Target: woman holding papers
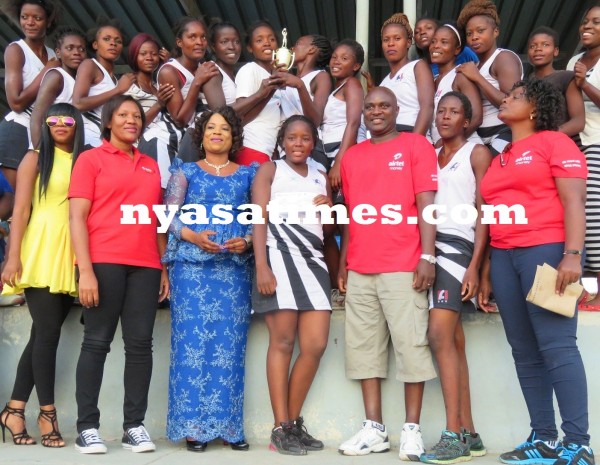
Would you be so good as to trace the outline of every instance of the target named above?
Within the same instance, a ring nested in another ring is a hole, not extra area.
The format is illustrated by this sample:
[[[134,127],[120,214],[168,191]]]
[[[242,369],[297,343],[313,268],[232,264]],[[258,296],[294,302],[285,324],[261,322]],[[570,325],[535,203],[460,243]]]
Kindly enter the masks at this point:
[[[515,221],[508,222],[501,214],[495,213],[499,224],[490,224],[491,248],[490,272],[492,284],[530,417],[532,430],[527,440],[511,451],[500,455],[501,462],[512,464],[530,463],[530,456],[541,457],[539,463],[553,463],[557,465],[594,464],[594,456],[589,446],[587,389],[585,370],[576,342],[577,318],[567,318],[526,301],[526,297],[533,284],[537,266],[546,263],[558,270],[555,293],[562,296],[567,285],[578,282],[581,276],[585,228],[585,200],[587,168],[584,156],[570,138],[557,130],[560,119],[557,109],[562,108],[562,95],[549,83],[536,79],[516,83],[500,105],[499,118],[512,129],[512,142],[493,161],[482,181],[481,193],[486,204],[513,207]],[[561,417],[564,436],[561,444],[558,440],[552,394],[556,395]],[[479,297],[481,307],[486,309],[489,289],[485,272]]]

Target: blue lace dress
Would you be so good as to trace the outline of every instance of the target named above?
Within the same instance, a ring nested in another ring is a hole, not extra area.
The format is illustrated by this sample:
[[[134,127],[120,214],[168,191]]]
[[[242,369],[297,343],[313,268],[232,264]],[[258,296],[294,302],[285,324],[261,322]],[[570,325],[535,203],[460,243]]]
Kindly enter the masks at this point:
[[[250,319],[250,307],[252,263],[250,252],[235,254],[227,252],[212,254],[205,252],[194,244],[181,240],[181,230],[185,226],[197,232],[210,229],[218,233],[210,239],[220,244],[233,237],[242,237],[251,232],[251,225],[243,225],[235,221],[230,224],[210,224],[213,217],[211,210],[213,205],[221,204],[234,206],[233,215],[237,216],[236,207],[250,202],[250,190],[257,166],[247,167],[241,165],[233,175],[219,177],[205,172],[195,163],[183,163],[175,158],[165,198],[166,205],[200,205],[206,207],[209,224],[183,224],[181,215],[185,213],[185,208],[181,209],[171,224],[169,242],[163,261],[168,264],[171,287],[171,312],[172,326],[167,431],[167,437],[174,442],[188,436],[204,443],[220,437],[232,443],[243,440],[244,365],[247,336]]]

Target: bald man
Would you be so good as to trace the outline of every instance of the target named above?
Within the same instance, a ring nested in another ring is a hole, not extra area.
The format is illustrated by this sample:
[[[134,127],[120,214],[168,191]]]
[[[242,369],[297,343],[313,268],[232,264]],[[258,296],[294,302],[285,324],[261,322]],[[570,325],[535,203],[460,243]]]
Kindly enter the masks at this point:
[[[406,422],[401,433],[400,459],[418,461],[424,450],[419,424],[425,381],[436,376],[427,340],[428,312],[427,291],[435,279],[435,259],[434,254],[435,226],[422,221],[422,210],[433,202],[437,184],[437,163],[434,148],[422,135],[410,133],[398,133],[395,125],[398,108],[395,94],[387,88],[375,87],[365,97],[363,114],[366,127],[372,135],[371,139],[351,147],[344,155],[341,167],[342,185],[350,220],[342,241],[339,280],[340,290],[346,291],[346,376],[351,379],[360,379],[366,419],[361,430],[338,448],[343,455],[363,455],[373,452],[383,452],[391,449],[388,434],[382,418],[381,379],[387,377],[388,359],[388,344],[391,337],[396,360],[397,378],[405,383]]]

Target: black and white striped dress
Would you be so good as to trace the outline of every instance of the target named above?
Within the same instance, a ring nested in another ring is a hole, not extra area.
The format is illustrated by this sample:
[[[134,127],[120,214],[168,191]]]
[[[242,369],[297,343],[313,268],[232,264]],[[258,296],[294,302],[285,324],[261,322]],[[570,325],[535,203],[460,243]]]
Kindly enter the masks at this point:
[[[330,281],[328,271],[323,256],[323,229],[321,224],[305,224],[302,220],[303,214],[316,196],[320,194],[327,195],[325,176],[313,166],[308,165],[308,175],[304,177],[297,173],[283,160],[276,160],[276,170],[271,188],[270,215],[267,236],[267,260],[277,280],[275,295],[267,296],[260,294],[254,283],[252,297],[252,308],[257,313],[263,313],[275,310],[331,310],[330,295]],[[279,225],[274,222],[272,205],[276,205],[282,221]],[[300,221],[293,221],[288,214],[293,208],[299,212]]]
[[[600,108],[583,92],[586,121],[584,129],[580,134],[582,151],[585,155],[588,168],[586,207],[586,229],[585,246],[586,250],[585,263],[585,269],[595,273],[600,273]],[[586,77],[587,81],[600,90],[600,67],[597,62],[596,65],[587,70]],[[575,64],[584,54],[580,54],[573,57],[567,65],[567,70],[573,70]]]

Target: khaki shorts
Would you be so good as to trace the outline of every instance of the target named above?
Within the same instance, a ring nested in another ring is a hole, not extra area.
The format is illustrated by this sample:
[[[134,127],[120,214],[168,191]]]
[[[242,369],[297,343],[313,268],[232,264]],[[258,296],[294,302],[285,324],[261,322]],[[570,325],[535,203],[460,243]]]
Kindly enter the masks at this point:
[[[419,293],[412,289],[413,272],[401,272],[373,274],[361,274],[349,270],[347,283],[345,333],[346,345],[346,376],[351,379],[386,378],[388,373],[388,347],[390,336],[395,354],[398,380],[405,382],[420,382],[435,378],[436,374],[427,338],[427,333],[429,313],[426,293]]]

